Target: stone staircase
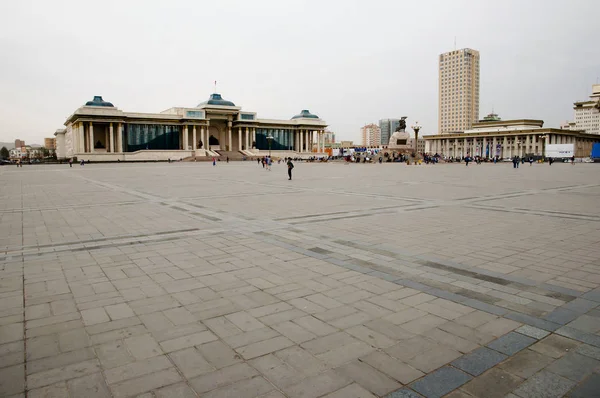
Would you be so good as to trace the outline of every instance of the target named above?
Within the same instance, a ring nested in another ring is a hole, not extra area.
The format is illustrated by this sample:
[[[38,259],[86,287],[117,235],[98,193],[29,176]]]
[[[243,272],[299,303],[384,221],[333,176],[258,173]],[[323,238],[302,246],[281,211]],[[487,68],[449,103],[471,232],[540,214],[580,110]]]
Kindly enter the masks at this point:
[[[220,156],[221,161],[225,160],[225,159],[229,158],[230,161],[242,161],[245,155],[238,151],[231,151],[217,150],[214,152],[217,152]]]

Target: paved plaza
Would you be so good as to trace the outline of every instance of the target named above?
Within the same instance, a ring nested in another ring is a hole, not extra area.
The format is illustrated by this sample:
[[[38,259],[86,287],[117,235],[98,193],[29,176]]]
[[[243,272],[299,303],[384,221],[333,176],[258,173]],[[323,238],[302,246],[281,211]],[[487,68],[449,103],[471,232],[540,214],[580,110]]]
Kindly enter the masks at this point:
[[[109,164],[0,167],[0,397],[155,397],[367,398],[462,397],[593,397],[600,391],[600,167],[590,164],[537,164],[513,169],[511,164],[409,166],[397,164],[296,164],[293,181],[288,181],[285,164],[275,164],[270,172],[253,162],[220,163]]]

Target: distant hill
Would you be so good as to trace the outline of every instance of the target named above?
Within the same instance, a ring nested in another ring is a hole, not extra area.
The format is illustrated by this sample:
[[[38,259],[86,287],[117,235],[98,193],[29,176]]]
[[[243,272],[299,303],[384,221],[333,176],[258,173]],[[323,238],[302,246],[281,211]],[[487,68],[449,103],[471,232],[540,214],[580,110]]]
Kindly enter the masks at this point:
[[[5,147],[10,150],[14,148],[14,142],[0,142],[0,148]]]

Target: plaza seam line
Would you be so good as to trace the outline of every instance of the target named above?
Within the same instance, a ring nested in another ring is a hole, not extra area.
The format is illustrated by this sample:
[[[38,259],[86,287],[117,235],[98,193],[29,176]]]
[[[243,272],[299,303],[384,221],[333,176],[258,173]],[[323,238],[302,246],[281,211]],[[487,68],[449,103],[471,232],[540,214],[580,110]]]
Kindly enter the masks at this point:
[[[508,318],[515,317],[513,314],[518,314],[519,321],[528,325],[538,327],[543,325],[542,329],[552,331],[559,329],[560,325],[554,323],[546,320],[506,309],[492,304],[488,304],[475,299],[471,299],[454,293],[451,293],[461,299],[460,303],[492,314]],[[361,266],[347,264],[342,261],[332,261],[328,256],[322,255],[306,250],[300,250],[294,246],[278,242],[276,239],[268,238],[267,239],[259,238],[264,241],[287,249],[295,252],[303,254],[349,269],[365,274],[370,274],[373,272],[379,272],[378,278],[385,273]],[[384,279],[393,283],[412,288],[421,292],[430,294],[439,298],[446,298],[447,292],[440,289],[434,288],[412,281],[404,281],[402,277],[396,277],[395,275],[387,274],[390,277]]]
[[[21,258],[22,268],[22,288],[23,322],[23,355],[24,359],[23,364],[23,376],[24,392],[26,398],[28,396],[27,379],[27,350],[26,327],[27,322],[26,313],[26,301],[25,278],[25,261],[24,257]],[[22,240],[21,244],[24,245],[24,226],[23,213],[21,213],[21,232]],[[21,200],[21,206],[23,207],[23,182],[22,178],[20,182]]]

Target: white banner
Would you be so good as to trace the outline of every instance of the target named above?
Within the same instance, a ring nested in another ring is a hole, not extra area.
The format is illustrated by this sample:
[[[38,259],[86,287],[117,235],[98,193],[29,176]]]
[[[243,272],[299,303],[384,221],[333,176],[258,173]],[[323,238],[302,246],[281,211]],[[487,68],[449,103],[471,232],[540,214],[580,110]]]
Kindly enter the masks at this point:
[[[574,154],[574,144],[550,144],[546,145],[545,150],[545,156],[555,158],[571,158]]]

